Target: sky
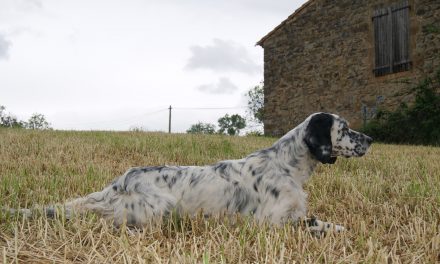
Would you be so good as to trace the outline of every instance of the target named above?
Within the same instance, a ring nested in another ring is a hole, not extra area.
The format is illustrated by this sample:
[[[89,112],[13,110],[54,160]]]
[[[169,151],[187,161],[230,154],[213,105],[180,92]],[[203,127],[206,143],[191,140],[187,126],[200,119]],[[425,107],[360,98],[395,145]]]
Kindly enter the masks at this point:
[[[228,113],[246,115],[246,92],[263,81],[263,49],[255,44],[305,2],[305,0],[227,0],[221,1],[205,0],[9,0],[0,0],[0,105],[6,106],[6,112],[13,114],[21,120],[27,120],[34,112],[43,114],[54,129],[93,130],[128,130],[135,127],[150,131],[168,131],[168,106],[172,106],[172,132],[184,132],[193,124],[200,122],[217,124],[217,119]]]

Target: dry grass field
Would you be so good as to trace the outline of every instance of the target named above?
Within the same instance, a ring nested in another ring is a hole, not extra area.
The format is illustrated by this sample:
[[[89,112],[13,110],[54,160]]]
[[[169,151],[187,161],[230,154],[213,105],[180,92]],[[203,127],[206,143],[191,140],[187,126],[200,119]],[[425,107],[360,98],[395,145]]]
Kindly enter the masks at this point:
[[[440,148],[417,146],[401,146],[374,144],[369,154],[362,158],[340,159],[332,166],[320,165],[305,188],[309,194],[309,214],[344,225],[349,230],[340,234],[333,234],[320,238],[314,237],[301,226],[286,225],[282,227],[259,226],[247,218],[223,219],[184,218],[165,220],[160,226],[149,226],[142,230],[117,229],[93,215],[80,216],[70,221],[63,219],[50,219],[40,216],[27,220],[19,216],[0,215],[0,262],[7,263],[296,263],[435,263],[440,261]],[[0,207],[27,207],[57,203],[101,189],[130,166],[170,164],[183,165],[205,165],[219,160],[240,158],[255,150],[271,145],[275,139],[267,138],[212,136],[155,133],[77,132],[12,130],[4,129],[0,131]]]

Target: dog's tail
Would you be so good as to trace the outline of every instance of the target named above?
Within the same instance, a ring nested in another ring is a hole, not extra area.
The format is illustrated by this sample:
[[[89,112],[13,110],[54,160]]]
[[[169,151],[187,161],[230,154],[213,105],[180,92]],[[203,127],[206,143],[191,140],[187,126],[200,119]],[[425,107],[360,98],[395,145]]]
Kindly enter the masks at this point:
[[[33,209],[28,209],[26,208],[22,209],[18,209],[5,207],[1,207],[1,211],[0,209],[1,215],[21,215],[25,218],[30,218],[35,214]]]
[[[44,215],[48,218],[53,218],[62,217],[66,219],[71,219],[73,212],[73,208],[69,206],[63,205],[53,205],[49,206],[35,206],[31,208],[18,208],[0,207],[0,214],[4,216],[20,216],[26,219],[29,219],[35,216],[39,216]]]
[[[97,213],[105,217],[112,213],[112,209],[106,201],[105,202],[102,196],[102,192],[98,192],[87,196],[74,199],[67,202],[63,204],[58,204],[43,206],[37,205],[30,208],[18,208],[0,207],[0,215],[19,216],[28,219],[38,216],[45,216],[48,218],[63,218],[67,220],[73,219],[74,215],[79,215],[84,213],[89,212]]]

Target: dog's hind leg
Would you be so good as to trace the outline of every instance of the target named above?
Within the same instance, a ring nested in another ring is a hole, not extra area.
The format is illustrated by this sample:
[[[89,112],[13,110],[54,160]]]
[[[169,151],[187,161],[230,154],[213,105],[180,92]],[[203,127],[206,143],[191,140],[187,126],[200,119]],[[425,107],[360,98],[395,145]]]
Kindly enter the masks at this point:
[[[130,226],[142,226],[158,219],[174,210],[176,206],[176,200],[173,196],[154,187],[137,185],[127,189],[121,188],[113,188],[113,184],[100,192],[96,192],[84,197],[73,200],[65,204],[65,208],[66,218],[70,218],[72,214],[81,214],[87,212],[93,212],[108,220],[112,220],[115,226],[119,226],[124,223]]]

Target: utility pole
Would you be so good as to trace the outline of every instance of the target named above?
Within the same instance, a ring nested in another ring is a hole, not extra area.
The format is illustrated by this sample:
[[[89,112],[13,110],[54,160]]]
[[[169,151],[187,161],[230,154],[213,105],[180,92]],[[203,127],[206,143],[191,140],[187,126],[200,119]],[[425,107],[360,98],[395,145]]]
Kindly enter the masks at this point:
[[[169,109],[169,133],[171,133],[171,113],[172,107],[170,104]]]

